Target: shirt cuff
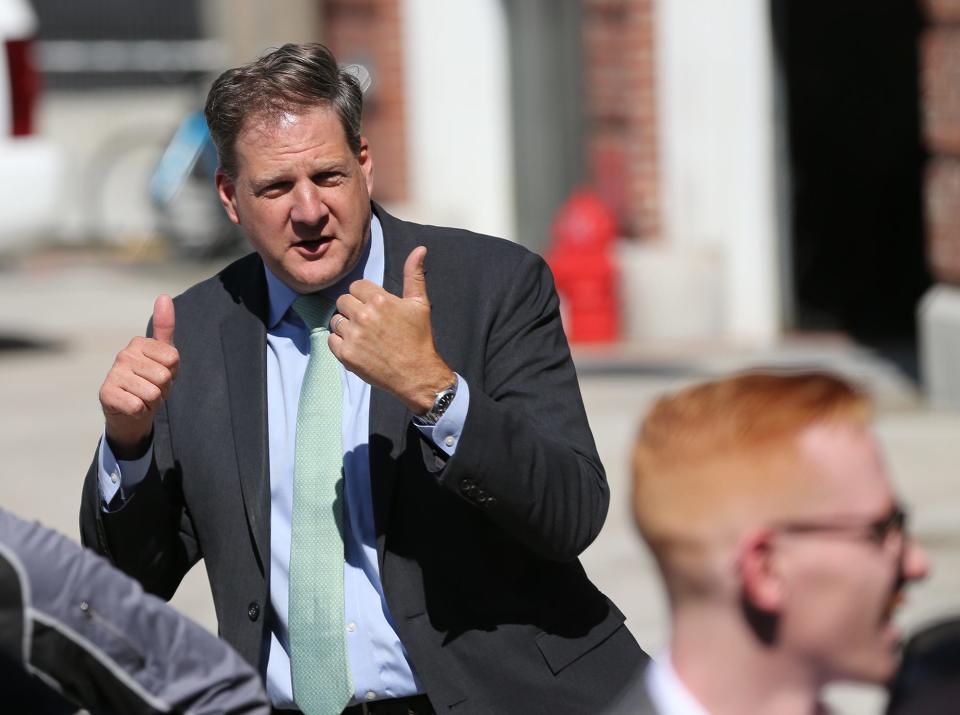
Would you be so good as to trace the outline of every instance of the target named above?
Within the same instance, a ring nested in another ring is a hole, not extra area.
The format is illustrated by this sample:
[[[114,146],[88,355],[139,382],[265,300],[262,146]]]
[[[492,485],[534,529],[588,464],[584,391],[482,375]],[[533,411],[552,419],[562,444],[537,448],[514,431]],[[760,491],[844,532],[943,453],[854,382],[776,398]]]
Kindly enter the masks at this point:
[[[116,509],[132,496],[140,482],[144,479],[149,469],[153,453],[152,441],[144,456],[136,460],[117,460],[109,446],[104,432],[100,442],[99,453],[99,487],[102,507],[104,511],[111,511]]]
[[[413,423],[422,434],[429,439],[441,450],[449,456],[454,454],[464,426],[469,406],[469,386],[463,377],[456,373],[457,382],[456,394],[447,409],[435,425],[422,424],[415,419]]]

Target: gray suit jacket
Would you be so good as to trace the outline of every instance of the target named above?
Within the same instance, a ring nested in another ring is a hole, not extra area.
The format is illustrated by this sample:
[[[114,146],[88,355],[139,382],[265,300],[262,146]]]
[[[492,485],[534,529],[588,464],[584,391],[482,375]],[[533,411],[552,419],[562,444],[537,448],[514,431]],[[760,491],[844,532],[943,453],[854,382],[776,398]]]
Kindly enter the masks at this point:
[[[369,454],[380,570],[384,591],[401,638],[434,705],[461,713],[598,713],[646,656],[623,625],[622,613],[588,581],[577,557],[600,531],[610,501],[606,481],[585,416],[549,270],[538,256],[510,242],[451,229],[415,225],[396,219],[375,205],[385,238],[385,289],[401,294],[403,260],[416,245],[427,245],[426,277],[435,343],[440,354],[470,385],[470,408],[456,453],[449,460],[418,433],[405,406],[386,391],[371,390]],[[265,357],[267,297],[261,260],[252,254],[175,299],[181,367],[173,392],[155,420],[155,465],[132,499],[118,512],[106,514],[99,507],[95,463],[88,473],[81,512],[82,538],[142,581],[147,589],[169,598],[192,563],[205,557],[222,635],[253,663],[262,663],[270,556]]]
[[[151,595],[144,594],[138,583],[118,572],[98,556],[39,524],[25,522],[0,509],[0,668],[0,698],[4,712],[47,714],[75,712],[60,695],[97,713],[152,714],[188,712],[195,715],[270,715],[270,708],[257,674],[234,650]]]
[[[661,715],[654,705],[648,693],[646,686],[646,666],[639,668],[635,675],[621,691],[614,702],[606,709],[602,710],[602,715]]]

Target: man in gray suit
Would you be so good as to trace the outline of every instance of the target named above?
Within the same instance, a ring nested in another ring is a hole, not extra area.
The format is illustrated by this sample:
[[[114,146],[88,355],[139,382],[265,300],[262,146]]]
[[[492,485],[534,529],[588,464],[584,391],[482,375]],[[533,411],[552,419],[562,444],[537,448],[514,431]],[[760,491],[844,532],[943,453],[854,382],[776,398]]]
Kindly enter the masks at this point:
[[[373,154],[360,126],[362,94],[356,80],[320,45],[288,45],[219,77],[207,98],[206,117],[221,159],[216,183],[224,208],[257,250],[176,299],[158,298],[148,338],[135,338],[118,356],[99,393],[107,422],[104,436],[86,481],[81,520],[83,537],[158,594],[170,596],[188,568],[205,558],[222,635],[263,672],[275,708],[332,713],[579,713],[600,711],[645,658],[615,606],[588,581],[576,557],[598,534],[608,507],[608,489],[584,413],[549,271],[539,257],[512,243],[459,230],[407,224],[372,202]],[[338,440],[336,484],[323,491],[324,507],[303,512],[317,493],[301,475],[326,433],[304,445],[298,419],[334,403],[336,388],[315,399],[314,366],[333,354],[340,381],[339,425],[325,431]],[[324,575],[322,590],[307,591],[316,638],[302,629],[302,575]],[[302,570],[304,534],[332,515],[334,539],[310,535],[317,565]],[[317,296],[335,303],[335,314],[318,320]],[[344,574],[329,582],[331,550]],[[342,701],[329,694],[347,683]]]
[[[686,389],[658,400],[644,421],[634,452],[634,511],[639,529],[657,560],[669,597],[671,624],[669,647],[622,694],[610,714],[715,715],[766,713],[806,715],[820,711],[819,695],[824,684],[837,680],[883,683],[893,674],[898,636],[891,619],[905,585],[926,575],[926,556],[906,531],[903,507],[898,504],[869,425],[869,403],[863,394],[839,378],[820,373],[757,373],[743,374]]]

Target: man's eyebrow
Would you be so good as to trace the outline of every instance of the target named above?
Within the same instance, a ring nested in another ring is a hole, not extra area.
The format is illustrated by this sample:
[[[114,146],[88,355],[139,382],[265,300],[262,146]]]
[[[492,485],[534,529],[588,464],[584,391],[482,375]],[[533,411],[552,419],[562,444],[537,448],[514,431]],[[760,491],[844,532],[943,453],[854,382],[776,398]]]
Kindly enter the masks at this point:
[[[282,174],[271,174],[257,177],[251,177],[247,182],[250,189],[254,193],[262,190],[274,184],[285,180]]]

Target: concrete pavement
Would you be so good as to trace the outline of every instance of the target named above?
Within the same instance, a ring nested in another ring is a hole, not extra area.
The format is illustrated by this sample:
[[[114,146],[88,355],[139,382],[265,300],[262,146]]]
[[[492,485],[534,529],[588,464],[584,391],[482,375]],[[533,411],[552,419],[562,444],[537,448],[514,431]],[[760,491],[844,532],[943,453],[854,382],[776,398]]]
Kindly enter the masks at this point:
[[[611,486],[613,501],[605,530],[584,556],[585,566],[597,585],[615,600],[628,617],[628,625],[644,647],[654,652],[664,644],[666,620],[663,599],[650,559],[634,531],[629,515],[629,449],[640,417],[653,396],[690,380],[751,364],[814,365],[833,368],[862,380],[879,401],[878,428],[903,499],[911,508],[913,530],[932,555],[934,575],[911,593],[900,619],[908,630],[935,617],[960,612],[960,501],[955,474],[960,463],[960,415],[932,411],[918,397],[911,384],[886,363],[847,342],[829,339],[788,343],[762,350],[720,348],[712,345],[681,349],[621,346],[615,350],[583,350],[576,353],[586,407]],[[112,255],[62,251],[26,257],[14,266],[0,269],[0,343],[34,345],[20,349],[0,349],[0,448],[6,459],[0,479],[0,503],[18,514],[35,518],[77,539],[77,510],[81,482],[103,425],[96,393],[115,355],[134,334],[141,334],[158,292],[175,294],[215,270],[217,266],[126,262]],[[176,606],[214,630],[216,624],[202,567],[190,573],[174,600]],[[856,715],[878,712],[883,698],[874,689],[838,688],[830,696],[838,712]]]

